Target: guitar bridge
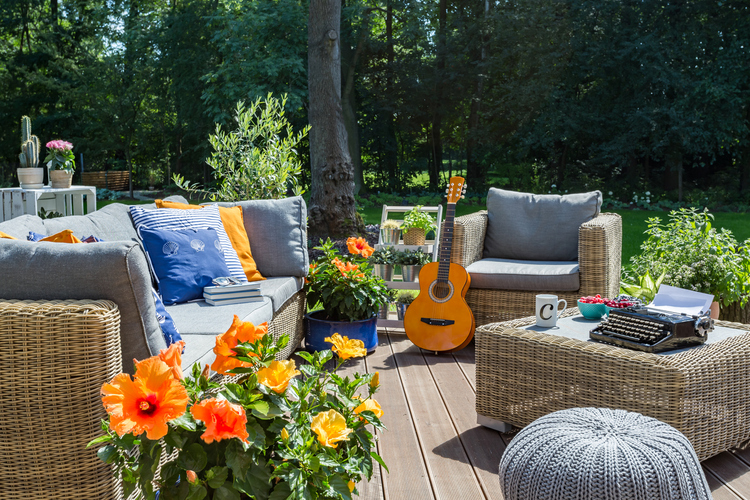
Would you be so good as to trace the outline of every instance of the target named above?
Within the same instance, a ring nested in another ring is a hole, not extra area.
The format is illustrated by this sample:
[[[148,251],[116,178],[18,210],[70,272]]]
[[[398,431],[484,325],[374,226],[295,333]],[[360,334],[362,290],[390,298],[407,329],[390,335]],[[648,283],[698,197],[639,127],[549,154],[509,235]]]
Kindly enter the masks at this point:
[[[454,324],[455,322],[454,320],[450,320],[430,318],[426,318],[422,317],[421,321],[429,325],[440,326],[446,326]]]

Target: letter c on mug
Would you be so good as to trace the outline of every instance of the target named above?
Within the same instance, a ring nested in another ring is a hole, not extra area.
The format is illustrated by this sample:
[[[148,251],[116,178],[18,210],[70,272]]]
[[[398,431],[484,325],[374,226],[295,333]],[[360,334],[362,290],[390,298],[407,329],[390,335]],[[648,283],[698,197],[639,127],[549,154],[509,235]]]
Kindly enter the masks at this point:
[[[548,303],[543,305],[540,310],[540,317],[544,320],[548,320],[552,317],[553,305]],[[545,316],[544,311],[548,308],[549,308],[550,314]]]

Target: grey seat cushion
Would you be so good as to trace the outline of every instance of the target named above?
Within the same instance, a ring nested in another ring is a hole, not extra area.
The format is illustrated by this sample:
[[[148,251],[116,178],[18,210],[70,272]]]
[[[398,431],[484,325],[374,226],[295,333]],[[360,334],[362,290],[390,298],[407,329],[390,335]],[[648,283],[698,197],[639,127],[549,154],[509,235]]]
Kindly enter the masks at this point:
[[[549,261],[573,261],[578,259],[578,234],[580,225],[594,218],[599,213],[602,202],[602,194],[598,191],[566,195],[540,195],[490,188],[487,199],[488,223],[484,246],[483,258],[492,258]]]
[[[285,304],[291,297],[302,289],[304,285],[304,279],[296,277],[273,277],[261,282],[260,283],[260,291],[262,295],[271,298],[274,313],[279,310],[281,306]]]
[[[577,261],[535,261],[488,258],[473,262],[467,269],[471,277],[471,288],[486,289],[539,291],[575,291],[580,289],[579,276],[579,266]]]
[[[225,332],[231,325],[235,314],[242,320],[258,324],[271,321],[273,316],[273,306],[270,298],[264,296],[262,301],[240,303],[218,306],[213,306],[203,301],[190,302],[166,306],[166,310],[170,313],[181,336],[188,335],[204,335],[213,337]]]
[[[259,270],[264,277],[287,276],[303,277],[307,275],[309,261],[307,251],[307,208],[303,198],[298,196],[276,200],[253,200],[236,203],[220,203],[221,206],[241,206],[243,210],[243,221],[246,228],[253,257]]]

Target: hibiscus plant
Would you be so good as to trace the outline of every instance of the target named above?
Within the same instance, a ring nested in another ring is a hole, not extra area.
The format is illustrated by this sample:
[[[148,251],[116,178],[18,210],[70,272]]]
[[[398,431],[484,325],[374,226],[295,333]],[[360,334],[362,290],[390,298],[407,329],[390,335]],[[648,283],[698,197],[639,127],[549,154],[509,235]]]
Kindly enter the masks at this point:
[[[342,257],[329,238],[315,249],[324,252],[311,266],[306,280],[306,289],[308,302],[314,305],[319,303],[330,321],[355,321],[369,319],[376,315],[381,305],[389,303],[388,287],[383,279],[373,275],[373,269],[368,260],[375,250],[362,238],[352,238],[347,239],[347,246],[350,254],[348,258]]]
[[[299,354],[307,363],[297,368],[294,360],[277,361],[274,356],[287,344],[287,335],[275,342],[264,324],[257,326],[240,320],[236,315],[232,327],[216,338],[215,359],[211,369],[223,375],[234,375],[239,381],[220,384],[208,378],[209,366],[194,365],[190,376],[182,378],[181,359],[182,341],[173,344],[158,355],[136,363],[135,375],[120,374],[102,387],[102,400],[110,418],[101,422],[105,434],[88,445],[104,445],[97,451],[100,458],[113,466],[114,473],[122,479],[126,498],[137,489],[142,498],[163,500],[240,499],[351,499],[357,482],[373,475],[373,459],[388,469],[374,449],[373,429],[385,429],[380,421],[383,411],[372,396],[379,389],[377,373],[342,377],[323,368],[336,352],[338,357],[337,369],[346,358],[366,355],[363,343],[336,334],[325,340],[333,344],[332,350]]]

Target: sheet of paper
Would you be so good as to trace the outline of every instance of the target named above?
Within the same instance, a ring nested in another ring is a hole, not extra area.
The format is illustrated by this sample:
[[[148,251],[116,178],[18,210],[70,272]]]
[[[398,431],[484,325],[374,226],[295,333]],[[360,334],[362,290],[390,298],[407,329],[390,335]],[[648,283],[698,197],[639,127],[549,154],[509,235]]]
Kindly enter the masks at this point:
[[[667,285],[661,285],[653,301],[653,302],[648,306],[680,314],[696,315],[700,315],[709,310],[714,298],[713,295],[707,294],[679,288]]]

